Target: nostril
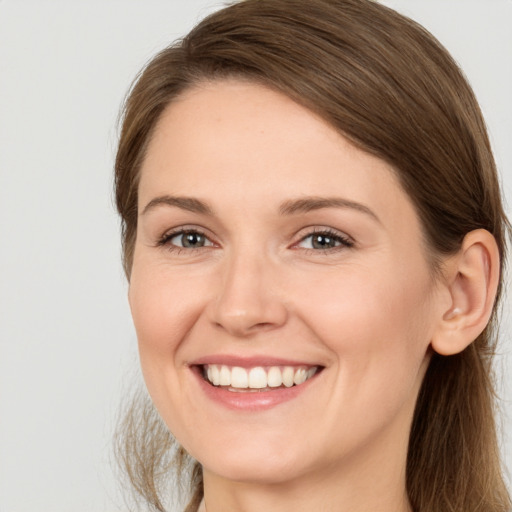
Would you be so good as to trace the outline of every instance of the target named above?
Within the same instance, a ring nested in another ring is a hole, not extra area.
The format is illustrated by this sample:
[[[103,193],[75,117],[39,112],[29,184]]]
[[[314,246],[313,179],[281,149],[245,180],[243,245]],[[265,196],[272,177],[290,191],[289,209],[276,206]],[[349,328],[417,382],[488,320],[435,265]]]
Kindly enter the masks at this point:
[[[269,322],[260,322],[251,327],[252,330],[263,330],[268,328],[272,328],[273,324]]]

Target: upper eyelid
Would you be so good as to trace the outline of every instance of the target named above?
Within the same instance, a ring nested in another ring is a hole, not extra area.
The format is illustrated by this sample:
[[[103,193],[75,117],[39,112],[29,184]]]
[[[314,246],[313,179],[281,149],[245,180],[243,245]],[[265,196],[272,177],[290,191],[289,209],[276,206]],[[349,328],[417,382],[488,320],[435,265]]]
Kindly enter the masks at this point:
[[[317,234],[326,234],[344,239],[349,241],[355,244],[355,241],[352,236],[345,232],[331,227],[323,226],[310,226],[310,227],[300,229],[295,236],[297,240],[293,243],[297,243],[308,237]]]
[[[211,240],[212,236],[209,234],[209,230],[195,226],[184,225],[180,226],[166,230],[159,238],[159,240],[168,239],[183,233],[196,232],[202,235]]]

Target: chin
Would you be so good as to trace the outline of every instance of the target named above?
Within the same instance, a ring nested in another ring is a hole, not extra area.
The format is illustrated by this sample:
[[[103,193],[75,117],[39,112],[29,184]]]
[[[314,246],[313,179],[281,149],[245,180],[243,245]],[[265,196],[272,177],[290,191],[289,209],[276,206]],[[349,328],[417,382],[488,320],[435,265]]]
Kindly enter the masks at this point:
[[[240,482],[249,482],[263,484],[272,484],[281,483],[295,479],[308,472],[307,456],[298,453],[303,451],[303,447],[299,449],[284,445],[281,441],[277,447],[274,443],[266,443],[259,438],[257,442],[249,442],[242,445],[235,442],[230,449],[220,451],[202,448],[198,451],[201,456],[197,459],[201,464],[204,470],[225,479]]]
[[[252,460],[242,460],[240,454],[233,457],[228,457],[211,461],[210,465],[207,461],[203,466],[203,470],[216,475],[227,480],[243,483],[250,483],[264,485],[279,484],[296,479],[307,472],[306,468],[301,467],[290,461],[276,460],[279,456],[272,459],[256,457]]]

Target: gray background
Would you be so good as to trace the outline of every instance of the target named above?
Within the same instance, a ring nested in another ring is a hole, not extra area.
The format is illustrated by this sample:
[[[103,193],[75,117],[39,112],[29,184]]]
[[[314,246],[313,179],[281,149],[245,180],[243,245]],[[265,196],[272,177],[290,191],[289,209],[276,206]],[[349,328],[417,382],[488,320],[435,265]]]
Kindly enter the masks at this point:
[[[123,501],[110,468],[110,439],[119,402],[138,376],[135,338],[126,301],[127,288],[121,270],[117,220],[112,203],[112,163],[115,150],[117,113],[129,83],[146,60],[164,45],[189,30],[193,24],[223,2],[203,0],[128,0],[92,1],[0,0],[0,512],[74,512],[123,510]],[[385,2],[424,24],[447,46],[464,69],[474,87],[486,117],[509,205],[512,201],[512,0],[392,0]],[[506,415],[503,430],[509,434],[503,448],[508,468],[512,470],[512,323],[509,314],[503,329],[502,364],[499,368]],[[510,296],[504,309],[511,310]]]

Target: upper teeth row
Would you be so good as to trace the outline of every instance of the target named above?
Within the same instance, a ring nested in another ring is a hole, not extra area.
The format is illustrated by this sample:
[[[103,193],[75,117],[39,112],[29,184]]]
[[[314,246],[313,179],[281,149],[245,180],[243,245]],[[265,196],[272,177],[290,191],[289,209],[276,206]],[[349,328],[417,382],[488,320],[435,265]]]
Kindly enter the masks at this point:
[[[281,367],[277,366],[267,367],[255,367],[248,369],[241,367],[231,367],[224,365],[216,365],[204,365],[204,374],[208,381],[217,386],[229,386],[235,388],[244,388],[261,389],[269,387],[278,387],[283,385],[289,387],[301,384],[314,375],[317,371],[317,367],[297,367],[287,366]]]

